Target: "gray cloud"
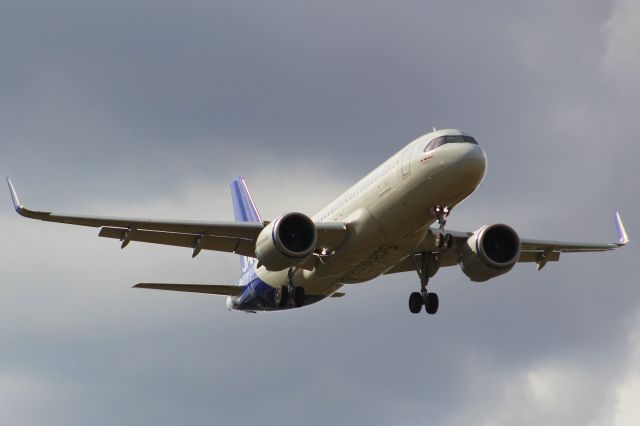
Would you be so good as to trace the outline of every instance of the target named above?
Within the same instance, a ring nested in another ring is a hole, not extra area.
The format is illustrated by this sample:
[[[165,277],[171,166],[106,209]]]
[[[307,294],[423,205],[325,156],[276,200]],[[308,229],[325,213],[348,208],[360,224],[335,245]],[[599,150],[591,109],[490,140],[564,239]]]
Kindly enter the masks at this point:
[[[637,92],[638,8],[628,1],[515,4],[500,2],[351,2],[307,4],[283,1],[269,3],[149,2],[6,1],[0,14],[0,168],[13,175],[27,205],[78,212],[199,219],[231,219],[227,183],[239,173],[247,176],[262,214],[269,218],[289,209],[312,213],[414,137],[435,126],[462,128],[479,138],[491,162],[484,184],[451,216],[451,228],[474,229],[491,222],[506,222],[530,237],[606,241],[615,237],[611,213],[620,208],[633,240],[638,228],[638,146],[634,139]],[[233,255],[204,253],[193,261],[184,250],[133,244],[121,253],[116,243],[96,238],[95,231],[20,220],[10,209],[8,197],[1,217],[4,280],[0,308],[0,411],[6,424],[239,424],[276,419],[281,424],[404,424],[427,421],[437,424],[636,424],[639,293],[632,265],[638,254],[635,244],[616,254],[566,256],[540,273],[525,265],[484,285],[471,285],[456,268],[440,271],[432,285],[440,295],[443,309],[433,319],[408,314],[405,298],[418,284],[412,273],[381,278],[370,284],[348,287],[346,298],[324,302],[296,313],[248,315],[227,312],[220,298],[129,290],[128,285],[145,280],[229,283],[235,280],[237,261]]]

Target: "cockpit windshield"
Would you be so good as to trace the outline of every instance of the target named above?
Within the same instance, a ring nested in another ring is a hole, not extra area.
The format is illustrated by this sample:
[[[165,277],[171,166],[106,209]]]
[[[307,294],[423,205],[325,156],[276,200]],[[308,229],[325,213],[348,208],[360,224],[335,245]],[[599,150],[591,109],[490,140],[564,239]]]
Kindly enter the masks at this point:
[[[477,145],[476,141],[473,137],[465,135],[452,135],[448,136],[442,136],[434,139],[427,144],[424,150],[426,152],[434,149],[442,145],[452,143],[469,143]]]

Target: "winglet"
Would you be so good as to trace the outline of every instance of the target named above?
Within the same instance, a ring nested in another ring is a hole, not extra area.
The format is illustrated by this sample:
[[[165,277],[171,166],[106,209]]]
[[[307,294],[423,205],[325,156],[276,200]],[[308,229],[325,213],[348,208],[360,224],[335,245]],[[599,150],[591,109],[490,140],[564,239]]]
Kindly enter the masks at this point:
[[[11,180],[8,176],[7,181],[11,195],[14,206],[15,209],[17,213],[22,214],[24,208],[19,199]]]
[[[618,244],[622,246],[627,244],[629,241],[627,233],[622,222],[621,217],[619,212],[616,212],[615,217],[616,225],[618,233]]]

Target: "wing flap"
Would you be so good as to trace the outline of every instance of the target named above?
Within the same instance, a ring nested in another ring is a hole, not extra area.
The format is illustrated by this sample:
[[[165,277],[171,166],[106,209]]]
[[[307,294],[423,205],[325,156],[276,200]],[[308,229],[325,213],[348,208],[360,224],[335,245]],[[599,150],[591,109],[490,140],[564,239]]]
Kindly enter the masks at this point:
[[[132,230],[120,228],[103,227],[98,235],[102,237],[116,239],[122,241],[126,238],[131,241],[184,247],[189,248],[194,248],[199,244],[199,249],[234,253],[251,257],[255,256],[254,250],[255,244],[250,240],[246,240],[239,238],[222,237],[207,235],[200,237],[199,235],[154,231],[150,231],[134,229]]]
[[[554,241],[550,241],[527,239],[521,239],[521,250],[528,252],[543,252],[550,250],[567,253],[576,252],[595,252],[613,250],[619,248],[620,244],[581,243]]]
[[[244,292],[244,287],[240,286],[224,285],[191,284],[179,284],[157,283],[139,283],[132,287],[135,288],[140,288],[175,291],[209,294],[227,296],[239,296]]]
[[[544,252],[540,251],[532,251],[528,252],[522,251],[518,261],[520,263],[537,263],[541,261],[541,255],[544,255],[544,262],[550,262],[559,261],[560,255],[559,251]],[[384,273],[385,275],[403,272],[416,271],[416,265],[420,264],[420,260],[421,253],[417,253],[406,258]],[[456,250],[452,249],[443,252],[435,253],[439,258],[439,263],[440,267],[447,267],[456,265],[458,262],[458,254]]]
[[[543,258],[542,256],[544,255],[544,262],[552,262],[559,261],[561,252],[557,251],[521,251],[518,263],[539,263]]]
[[[416,265],[420,265],[421,257],[423,252],[415,253],[407,257],[385,272],[384,275],[411,271],[416,272]],[[446,251],[433,253],[438,257],[440,267],[446,267],[456,265],[458,262],[458,251],[452,248]]]

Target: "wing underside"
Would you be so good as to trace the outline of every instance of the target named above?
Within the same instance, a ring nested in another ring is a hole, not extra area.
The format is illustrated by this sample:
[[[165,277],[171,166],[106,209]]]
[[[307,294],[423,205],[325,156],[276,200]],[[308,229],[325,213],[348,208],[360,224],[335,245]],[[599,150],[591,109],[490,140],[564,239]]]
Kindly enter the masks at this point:
[[[203,250],[228,252],[255,258],[255,242],[259,234],[269,222],[223,222],[159,220],[58,214],[52,212],[31,210],[24,207],[20,201],[11,180],[7,179],[15,210],[24,217],[45,221],[100,228],[99,236],[119,240],[123,248],[133,241],[190,248],[194,257]],[[318,249],[334,249],[344,242],[347,233],[345,224],[337,222],[316,223]]]
[[[93,216],[68,215],[27,209],[21,203],[10,179],[7,179],[15,210],[24,217],[45,221],[100,228],[99,236],[119,240],[123,249],[132,241],[191,248],[194,257],[202,250],[210,250],[234,253],[255,258],[255,241],[268,222],[222,222],[157,220]],[[582,243],[527,239],[521,239],[521,253],[518,262],[536,262],[541,269],[547,262],[558,261],[561,253],[594,252],[614,250],[629,243],[628,237],[619,214],[615,215],[618,238],[617,243]],[[440,266],[451,266],[458,263],[461,249],[473,232],[448,231],[453,237],[453,244],[446,250],[435,250],[433,243],[433,230],[430,230],[421,245],[409,256],[389,270],[386,274],[415,270],[416,261],[424,252],[430,252],[438,255]],[[315,223],[318,231],[317,249],[335,249],[344,242],[347,233],[346,224],[338,222]]]
[[[610,251],[626,245],[629,241],[628,237],[619,213],[615,213],[615,222],[619,241],[615,243],[584,243],[529,239],[520,239],[520,256],[517,263],[536,263],[539,270],[549,262],[559,261],[561,253],[580,253]],[[435,230],[430,230],[422,243],[413,254],[404,259],[385,273],[388,274],[411,271],[415,271],[420,263],[420,258],[425,251],[437,254],[440,267],[452,266],[458,264],[462,247],[474,232],[446,231],[453,236],[452,246],[445,250],[435,250],[433,242]]]

